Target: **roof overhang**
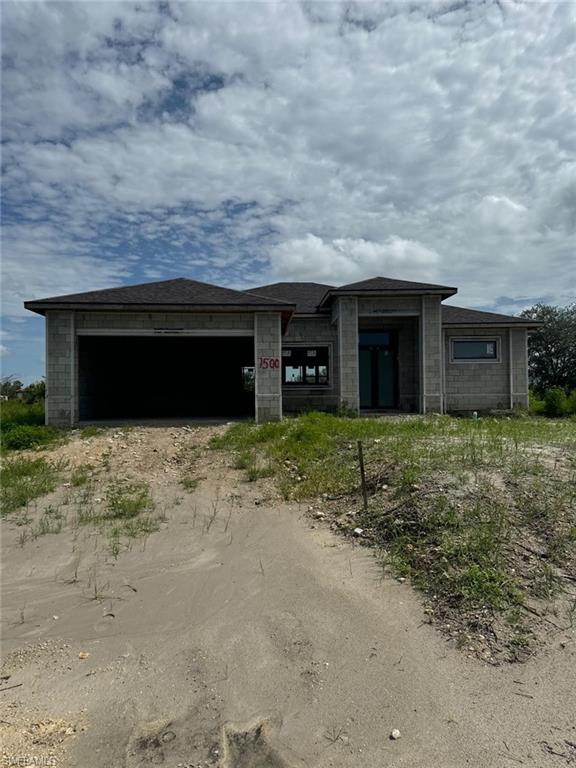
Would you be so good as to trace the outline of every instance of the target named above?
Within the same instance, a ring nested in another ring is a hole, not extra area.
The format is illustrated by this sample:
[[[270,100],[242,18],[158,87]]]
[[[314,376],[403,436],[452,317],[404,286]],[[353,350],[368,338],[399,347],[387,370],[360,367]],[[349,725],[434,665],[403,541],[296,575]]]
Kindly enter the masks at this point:
[[[44,316],[50,311],[99,312],[110,312],[165,313],[195,313],[218,314],[252,314],[256,312],[273,312],[281,314],[282,326],[284,330],[295,311],[295,304],[283,304],[279,302],[273,304],[228,304],[224,305],[206,304],[150,304],[122,303],[114,304],[110,303],[64,302],[53,302],[29,301],[24,303],[24,307],[31,311]]]
[[[331,300],[340,297],[348,297],[371,298],[380,297],[385,298],[436,295],[444,299],[453,296],[457,293],[457,288],[453,287],[448,287],[444,289],[412,289],[408,290],[404,289],[386,289],[388,290],[376,289],[350,290],[350,291],[336,289],[333,291],[328,291],[319,304],[320,309],[330,304]]]
[[[535,330],[543,326],[545,324],[537,321],[515,322],[498,321],[482,322],[446,322],[442,321],[442,327],[469,329],[478,328],[517,328],[522,329]]]

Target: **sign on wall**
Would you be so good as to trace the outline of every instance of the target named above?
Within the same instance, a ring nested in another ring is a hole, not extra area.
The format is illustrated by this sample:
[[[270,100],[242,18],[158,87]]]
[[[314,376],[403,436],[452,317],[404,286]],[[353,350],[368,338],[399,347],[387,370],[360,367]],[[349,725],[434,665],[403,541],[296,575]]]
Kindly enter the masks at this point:
[[[280,366],[280,358],[276,357],[258,357],[258,367],[261,369],[278,369]]]

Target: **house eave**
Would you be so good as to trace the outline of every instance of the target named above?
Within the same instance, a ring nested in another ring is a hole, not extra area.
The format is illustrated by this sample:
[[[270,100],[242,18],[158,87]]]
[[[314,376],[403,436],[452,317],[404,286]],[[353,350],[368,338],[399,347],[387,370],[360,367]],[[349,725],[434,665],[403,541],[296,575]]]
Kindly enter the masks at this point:
[[[295,305],[289,304],[240,304],[236,305],[232,304],[219,305],[213,304],[156,304],[146,303],[142,304],[130,303],[107,304],[95,303],[38,302],[30,301],[24,303],[24,307],[28,310],[44,315],[49,311],[114,312],[144,312],[148,313],[163,312],[177,313],[186,312],[219,313],[228,313],[279,312],[290,315],[294,313]]]
[[[458,322],[454,323],[446,322],[442,322],[442,327],[445,328],[467,329],[484,328],[490,329],[499,328],[512,328],[529,329],[533,330],[542,327],[543,323],[537,322],[517,322],[495,321],[491,321],[489,322]]]
[[[454,296],[457,292],[457,288],[449,287],[445,289],[439,289],[435,290],[429,289],[390,289],[386,290],[378,289],[366,289],[354,291],[346,291],[338,290],[328,292],[319,305],[319,309],[324,308],[333,299],[339,297],[356,297],[360,298],[364,297],[368,298],[377,297],[389,298],[394,297],[425,296],[429,295],[434,296],[440,296],[444,299]]]

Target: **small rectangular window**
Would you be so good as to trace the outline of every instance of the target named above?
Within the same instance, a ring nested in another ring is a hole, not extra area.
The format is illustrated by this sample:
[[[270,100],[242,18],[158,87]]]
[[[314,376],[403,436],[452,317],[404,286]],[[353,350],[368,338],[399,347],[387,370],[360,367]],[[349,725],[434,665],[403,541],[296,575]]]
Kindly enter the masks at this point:
[[[248,367],[242,367],[242,378],[243,390],[247,392],[253,392],[255,388],[255,369],[252,365]]]
[[[498,360],[498,340],[493,338],[489,339],[477,338],[479,339],[452,339],[452,360],[457,361],[493,361]]]
[[[329,384],[328,369],[328,347],[291,347],[282,349],[282,380],[285,385],[301,385],[306,386],[325,385]]]

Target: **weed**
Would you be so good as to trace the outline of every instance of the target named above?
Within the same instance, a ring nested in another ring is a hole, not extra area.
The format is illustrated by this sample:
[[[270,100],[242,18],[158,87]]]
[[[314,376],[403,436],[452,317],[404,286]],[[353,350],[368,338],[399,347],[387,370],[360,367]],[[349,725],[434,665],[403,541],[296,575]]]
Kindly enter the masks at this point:
[[[92,474],[93,467],[88,464],[83,464],[74,468],[70,478],[70,483],[72,487],[79,487],[83,486],[87,484]]]
[[[87,425],[81,429],[80,435],[82,439],[88,439],[99,435],[103,433],[104,429],[100,427],[93,425]]]
[[[234,469],[246,469],[252,465],[253,461],[253,456],[251,452],[247,450],[242,450],[236,457],[234,463]]]
[[[35,538],[43,535],[60,533],[63,527],[65,518],[59,507],[48,506],[44,511],[38,523],[38,526],[32,530],[33,535]]]
[[[91,504],[87,505],[80,505],[77,511],[76,521],[78,525],[88,525],[97,523],[101,519],[100,515]]]
[[[334,726],[324,734],[324,738],[332,745],[339,741],[345,734],[344,728],[342,726],[338,727]]]
[[[121,549],[120,531],[115,527],[110,533],[108,541],[108,549],[111,555],[116,559],[120,553]]]
[[[126,522],[123,527],[123,532],[127,537],[134,538],[145,536],[158,530],[160,526],[160,518],[147,514],[140,517],[131,519]]]
[[[16,526],[20,527],[29,525],[32,521],[32,519],[27,513],[27,511],[23,511],[20,515],[13,517],[12,520]]]
[[[200,482],[201,478],[190,476],[184,476],[180,481],[180,483],[185,490],[192,492],[197,488]]]
[[[34,499],[47,494],[55,489],[61,469],[61,465],[50,463],[42,458],[31,459],[19,457],[6,460],[0,468],[0,497],[2,514],[5,515],[17,509],[25,506]]]
[[[546,599],[551,599],[557,595],[561,588],[561,580],[556,570],[549,563],[543,562],[539,562],[530,583],[530,590],[535,597]]]
[[[153,503],[148,485],[144,483],[130,483],[126,481],[115,481],[109,485],[107,496],[107,514],[110,519],[115,519],[126,520],[135,517],[144,512],[150,512],[153,508]]]

